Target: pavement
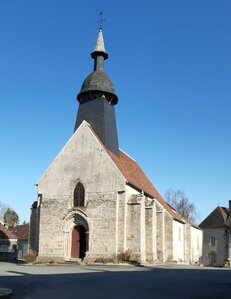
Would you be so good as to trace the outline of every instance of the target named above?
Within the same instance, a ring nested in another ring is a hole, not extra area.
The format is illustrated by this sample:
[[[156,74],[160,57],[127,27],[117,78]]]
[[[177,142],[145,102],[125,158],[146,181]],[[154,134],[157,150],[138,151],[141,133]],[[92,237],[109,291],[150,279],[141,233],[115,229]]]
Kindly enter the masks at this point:
[[[0,286],[0,297],[1,299],[6,298],[4,299],[10,298],[12,294],[12,290],[7,288],[1,288]]]
[[[13,290],[12,299],[74,299],[78,298],[91,299],[126,299],[130,298],[137,299],[177,299],[181,298],[194,299],[212,299],[229,298],[231,293],[231,269],[215,268],[206,268],[193,266],[165,264],[136,266],[120,265],[86,265],[66,264],[61,265],[55,264],[41,264],[35,265],[8,263],[0,262],[0,286],[6,288]]]

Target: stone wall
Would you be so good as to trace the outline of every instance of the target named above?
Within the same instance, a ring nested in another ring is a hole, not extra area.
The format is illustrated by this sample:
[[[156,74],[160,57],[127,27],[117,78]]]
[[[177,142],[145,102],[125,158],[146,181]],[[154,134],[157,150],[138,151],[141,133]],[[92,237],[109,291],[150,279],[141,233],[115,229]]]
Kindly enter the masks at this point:
[[[127,229],[126,234],[127,238],[126,239],[126,243],[127,247],[131,253],[131,259],[138,260],[140,261],[141,257],[141,247],[140,249],[141,241],[141,206],[140,204],[130,203],[127,207]]]
[[[155,262],[157,260],[157,256],[156,235],[156,205],[155,200],[150,198],[146,196],[145,199],[145,238],[146,262],[151,263]]]
[[[117,219],[116,224],[117,222],[116,235],[116,248],[117,246],[116,254],[118,254],[125,253],[126,249],[126,241],[125,243],[126,236],[125,231],[126,233],[126,215],[127,215],[126,211],[127,207],[125,195],[126,195],[125,191],[121,191],[123,192],[118,192],[117,199]]]
[[[154,241],[153,239],[155,238],[154,229],[154,221],[153,217],[155,217],[155,215],[153,215],[153,208],[151,207],[149,207],[145,209],[145,228],[146,226],[145,233],[146,260],[148,262],[153,262],[154,260]]]
[[[166,211],[164,216],[165,218],[164,222],[165,226],[165,231],[164,229],[165,235],[165,261],[170,262],[173,260],[173,227],[172,229],[173,224],[173,220],[171,216],[170,216]]]
[[[175,220],[173,220],[173,229],[172,233],[173,237],[173,260],[176,262],[185,262],[185,224]]]
[[[28,253],[32,255],[37,256],[38,252],[38,247],[39,229],[39,221],[40,209],[41,208],[37,207],[37,202],[38,201],[34,202],[31,208],[30,219],[29,233],[28,240]]]
[[[188,263],[192,263],[192,259],[194,254],[192,248],[192,244],[197,241],[193,239],[192,237],[192,233],[193,233],[191,229],[192,229],[191,225],[187,223],[185,225],[185,261]]]
[[[191,226],[190,228],[191,234],[191,242],[190,246],[191,252],[191,256],[190,263],[195,264],[195,263],[200,264],[202,263],[202,249],[203,235],[203,231],[200,229],[196,227]]]
[[[70,259],[71,235],[72,230],[82,218],[89,228],[88,237],[88,256],[94,258],[101,257],[110,258],[115,257],[117,250],[117,236],[116,232],[117,224],[117,197],[118,191],[124,192],[125,188],[125,183],[124,179],[119,172],[101,144],[90,129],[88,124],[85,121],[78,129],[53,162],[38,182],[38,192],[43,197],[39,205],[40,211],[39,238],[39,260],[49,258],[56,260],[65,260]],[[73,208],[73,194],[75,187],[78,182],[82,183],[85,189],[85,200],[84,207]],[[122,223],[124,216],[120,213],[119,217]],[[122,198],[119,204],[122,205]]]
[[[211,229],[204,229],[203,232],[203,264],[204,266],[213,265],[213,262],[211,265],[210,261],[209,256],[212,253],[216,254],[215,255],[215,261],[214,265],[219,266],[223,266],[225,261],[225,254],[226,256],[225,249],[225,244],[224,240],[225,230],[224,228],[213,228]],[[210,243],[211,237],[215,237],[215,243],[214,245]]]
[[[164,220],[163,213],[164,215],[164,210],[157,202],[156,207],[156,241],[157,257],[157,261],[162,262],[164,261]]]
[[[111,159],[102,145],[91,130],[86,122],[83,122],[39,180],[38,185],[38,193],[40,197],[37,208],[32,210],[31,214],[30,235],[30,250],[36,252],[39,240],[38,260],[47,260],[62,261],[71,259],[71,241],[72,231],[76,225],[83,225],[87,235],[87,257],[93,261],[98,258],[114,259],[118,254],[130,251],[130,258],[144,262],[163,261],[173,261],[173,218],[159,203],[146,196],[140,191],[128,184]],[[73,207],[73,193],[78,181],[85,187],[85,198],[83,207]],[[190,241],[186,230],[186,241],[187,245],[186,250],[187,260],[190,252]]]
[[[116,254],[116,207],[117,193],[91,193],[91,196],[88,197],[89,202],[86,213],[87,213],[89,220],[90,227],[89,230],[89,256],[96,258],[101,258],[99,257],[108,258],[114,258]]]

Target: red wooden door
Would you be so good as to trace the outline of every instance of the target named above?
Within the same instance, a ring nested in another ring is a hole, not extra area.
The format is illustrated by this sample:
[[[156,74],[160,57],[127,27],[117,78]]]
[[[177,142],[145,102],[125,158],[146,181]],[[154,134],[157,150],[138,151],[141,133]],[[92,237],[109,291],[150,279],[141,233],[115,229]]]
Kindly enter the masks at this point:
[[[79,258],[80,256],[80,230],[78,226],[77,226],[73,228],[72,233],[72,239],[71,254],[71,258]]]

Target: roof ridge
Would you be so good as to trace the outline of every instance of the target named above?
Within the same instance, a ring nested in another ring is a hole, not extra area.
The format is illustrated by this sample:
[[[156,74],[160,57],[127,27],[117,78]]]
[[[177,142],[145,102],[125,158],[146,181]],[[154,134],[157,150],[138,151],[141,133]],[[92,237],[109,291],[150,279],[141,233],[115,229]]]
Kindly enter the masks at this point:
[[[122,152],[135,162],[137,163],[138,162],[127,153],[123,150],[120,148],[119,147],[119,151],[121,151]]]
[[[180,215],[175,211],[174,212],[164,199],[157,190],[153,184],[136,161],[134,159],[121,149],[119,149],[119,153],[127,157],[130,161],[126,161],[121,155],[117,156],[108,149],[102,142],[90,124],[89,125],[91,130],[111,159],[115,164],[119,171],[126,180],[130,184],[138,189],[143,191],[150,196],[156,199],[174,219],[184,223],[188,223],[192,225],[192,222]],[[138,171],[142,177],[138,178]],[[136,167],[133,167],[135,163]],[[131,168],[129,169],[126,168]]]
[[[220,212],[225,224],[226,224],[227,220],[227,218],[228,218],[226,213],[224,211],[224,209],[223,211],[224,207],[219,206]],[[226,214],[226,218],[224,214],[225,213]]]
[[[0,224],[0,231],[1,231],[5,234],[8,239],[18,239],[18,237],[12,232],[4,226],[5,225]]]

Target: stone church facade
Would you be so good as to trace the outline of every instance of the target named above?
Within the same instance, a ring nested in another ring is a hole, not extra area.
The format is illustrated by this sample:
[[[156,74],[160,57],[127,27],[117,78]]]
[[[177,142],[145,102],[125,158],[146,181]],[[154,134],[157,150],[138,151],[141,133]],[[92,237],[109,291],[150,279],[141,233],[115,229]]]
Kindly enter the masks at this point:
[[[130,259],[149,263],[171,261],[193,263],[198,262],[202,253],[202,231],[187,220],[178,215],[164,200],[136,162],[128,155],[119,148],[116,126],[115,107],[118,101],[112,82],[103,70],[104,62],[108,57],[104,44],[102,29],[100,29],[97,39],[95,50],[90,54],[94,60],[94,70],[85,80],[77,97],[79,105],[74,134],[38,181],[37,186],[38,197],[36,202],[32,205],[31,212],[29,240],[29,252],[37,254],[37,261],[66,261],[80,259],[91,262],[101,258],[109,260],[113,260],[121,254],[129,253]]]

